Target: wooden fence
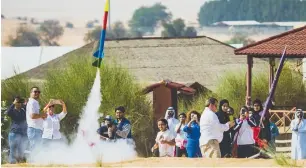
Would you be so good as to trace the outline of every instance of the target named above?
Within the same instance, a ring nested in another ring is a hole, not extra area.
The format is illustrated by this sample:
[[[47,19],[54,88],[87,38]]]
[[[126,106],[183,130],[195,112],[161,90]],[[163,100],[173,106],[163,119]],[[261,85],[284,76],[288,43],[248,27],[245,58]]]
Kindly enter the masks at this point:
[[[296,110],[296,107],[295,107],[290,110],[269,110],[269,111],[271,115],[271,121],[273,121],[278,127],[281,133],[285,133],[290,132],[290,124],[291,122],[294,118]],[[305,113],[306,113],[306,111],[302,111]]]

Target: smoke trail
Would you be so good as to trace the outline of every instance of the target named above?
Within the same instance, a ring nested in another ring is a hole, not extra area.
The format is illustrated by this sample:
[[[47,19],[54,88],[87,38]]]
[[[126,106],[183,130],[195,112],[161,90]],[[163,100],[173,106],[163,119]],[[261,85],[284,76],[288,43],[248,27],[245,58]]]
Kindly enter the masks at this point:
[[[100,81],[100,72],[98,69],[95,80],[88,99],[87,103],[82,112],[81,117],[79,122],[79,126],[76,138],[73,143],[69,146],[63,143],[58,143],[47,146],[43,146],[38,153],[34,152],[33,162],[41,164],[75,164],[96,163],[97,160],[102,160],[102,162],[116,162],[135,158],[136,154],[134,145],[127,144],[125,140],[120,140],[114,143],[112,142],[108,142],[100,141],[99,136],[96,131],[99,127],[98,119],[99,117],[98,110],[101,102]]]

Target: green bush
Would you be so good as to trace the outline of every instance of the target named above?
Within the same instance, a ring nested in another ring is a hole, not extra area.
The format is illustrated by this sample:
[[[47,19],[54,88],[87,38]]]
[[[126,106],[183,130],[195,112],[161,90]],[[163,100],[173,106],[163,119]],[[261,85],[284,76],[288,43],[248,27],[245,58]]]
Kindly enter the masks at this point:
[[[101,110],[103,113],[115,116],[115,107],[122,105],[126,108],[126,116],[132,123],[132,134],[136,144],[136,150],[140,156],[149,156],[151,145],[152,147],[154,143],[155,135],[153,125],[153,114],[151,106],[145,95],[142,94],[140,86],[136,82],[130,74],[123,68],[119,66],[114,62],[107,64],[103,64],[101,68],[101,83],[102,101]]]

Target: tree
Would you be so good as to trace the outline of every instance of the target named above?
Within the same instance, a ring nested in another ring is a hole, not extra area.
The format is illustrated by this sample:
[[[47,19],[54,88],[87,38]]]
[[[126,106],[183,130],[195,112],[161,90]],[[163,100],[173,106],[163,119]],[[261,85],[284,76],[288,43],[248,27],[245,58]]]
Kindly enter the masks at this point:
[[[225,43],[230,44],[243,44],[243,46],[245,46],[253,43],[257,41],[254,40],[249,38],[245,35],[241,33],[236,33],[230,40]]]
[[[118,21],[111,26],[111,30],[108,29],[106,32],[106,38],[109,39],[125,38],[129,37],[128,31],[127,30],[123,24],[122,22]],[[85,35],[84,40],[85,42],[98,41],[100,39],[101,31],[101,27],[99,26],[90,31]]]
[[[40,24],[39,30],[43,43],[45,43],[47,45],[51,45],[51,46],[55,45],[56,46],[58,45],[56,41],[57,40],[62,36],[64,31],[63,27],[59,24],[59,21],[55,20],[47,20]]]
[[[86,24],[86,28],[94,28],[94,21],[88,21]]]
[[[66,22],[66,27],[69,28],[73,28],[75,26],[70,22]]]
[[[156,3],[155,5],[147,7],[145,6],[143,6],[134,11],[134,13],[131,20],[129,22],[129,27],[131,28],[132,32],[136,32],[142,34],[140,35],[144,35],[146,33],[153,33],[159,22],[166,22],[170,20],[172,16],[173,15],[169,12],[167,12],[167,7],[166,7],[159,3]]]
[[[162,32],[162,36],[165,37],[192,37],[197,36],[197,33],[194,27],[187,27],[186,29],[185,25],[184,20],[180,18],[179,18],[169,23],[163,23],[164,30]]]
[[[5,19],[5,17],[2,13],[1,15],[1,19]]]
[[[9,39],[7,43],[10,46],[18,47],[23,46],[40,46],[40,39],[38,34],[28,28],[29,27],[24,26],[20,26],[17,30],[16,35],[16,37],[9,36]]]
[[[119,38],[123,38],[127,37],[127,31],[123,23],[119,21],[117,21],[117,23],[116,21],[112,27],[111,25],[111,31],[108,31],[110,32],[106,35],[108,35],[107,37],[111,39]]]
[[[283,21],[299,21],[306,20],[306,16],[305,12],[306,6],[306,0],[244,0],[219,0],[217,1],[208,1],[202,5],[198,14],[198,20],[201,26],[206,26],[216,22],[228,20],[255,20],[260,22]]]
[[[195,28],[193,27],[187,27],[185,31],[185,36],[188,37],[193,37],[197,36],[197,32]]]

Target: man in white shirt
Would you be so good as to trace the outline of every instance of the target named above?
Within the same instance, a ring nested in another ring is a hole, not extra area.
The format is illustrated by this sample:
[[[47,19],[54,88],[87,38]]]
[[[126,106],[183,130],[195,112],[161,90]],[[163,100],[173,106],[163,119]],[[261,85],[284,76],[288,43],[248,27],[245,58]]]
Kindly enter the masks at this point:
[[[221,158],[221,155],[219,145],[223,138],[223,132],[229,130],[229,128],[234,126],[234,122],[231,121],[225,124],[221,124],[218,119],[217,115],[215,113],[217,112],[217,108],[218,100],[214,98],[210,98],[206,101],[206,105],[204,110],[201,116],[200,123],[200,130],[201,134],[200,139],[200,145],[202,156],[206,158]]]
[[[40,114],[40,106],[38,101],[40,96],[40,91],[38,87],[32,87],[30,92],[30,97],[27,104],[26,109],[26,118],[28,127],[27,132],[28,137],[30,144],[30,150],[33,151],[37,146],[41,145],[42,140],[43,126],[43,119],[46,118],[47,115],[43,113],[44,114]]]

